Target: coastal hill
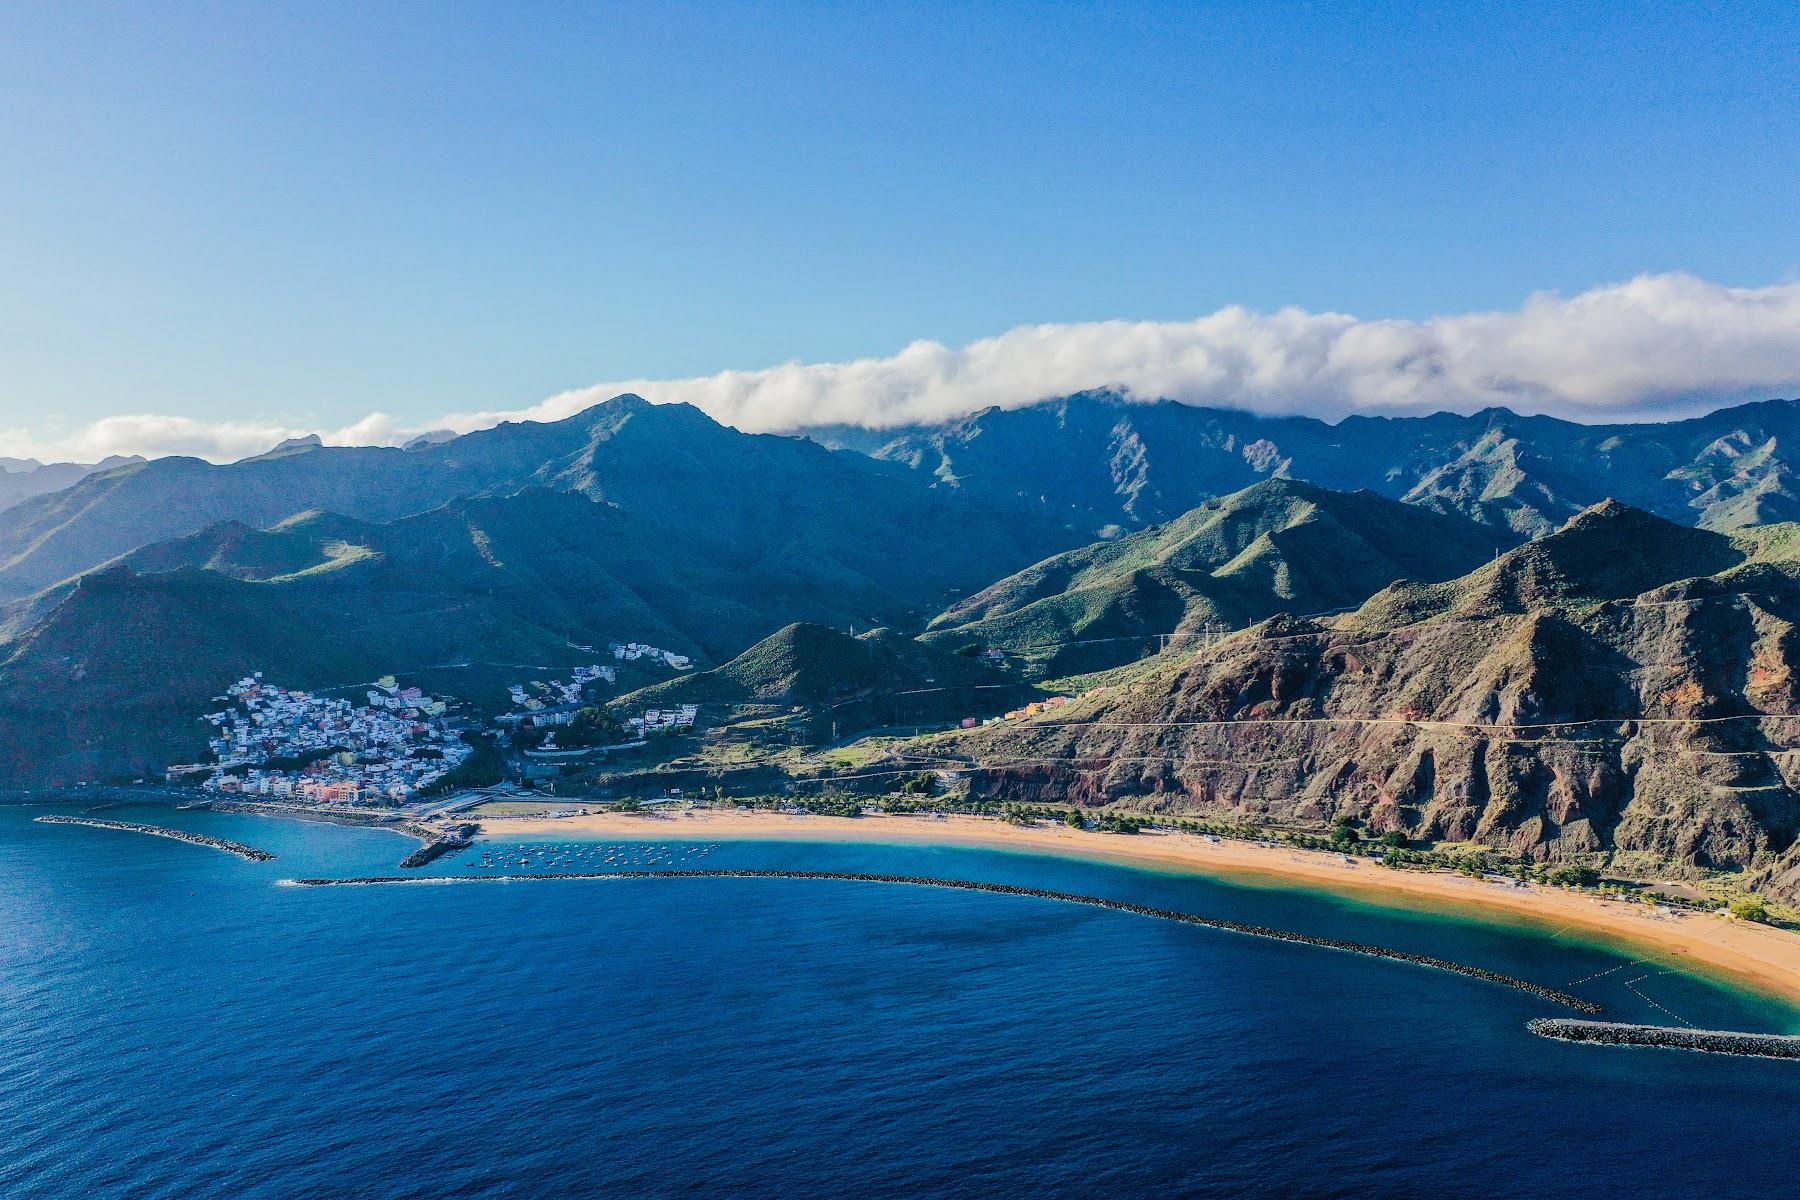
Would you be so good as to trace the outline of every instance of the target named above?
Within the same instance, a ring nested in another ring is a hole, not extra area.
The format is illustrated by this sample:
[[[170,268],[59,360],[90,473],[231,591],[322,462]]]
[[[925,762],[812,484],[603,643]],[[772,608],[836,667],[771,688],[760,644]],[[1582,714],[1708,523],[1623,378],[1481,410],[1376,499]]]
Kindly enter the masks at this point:
[[[1280,616],[1201,649],[1147,659],[1131,679],[1052,714],[939,737],[936,750],[981,762],[976,790],[994,799],[1054,798],[1317,826],[1339,818],[1429,841],[1478,841],[1546,861],[1608,851],[1623,867],[1744,868],[1765,873],[1777,894],[1797,895],[1800,782],[1791,752],[1800,742],[1800,682],[1793,669],[1800,652],[1800,526],[1770,525],[1733,535],[1683,528],[1615,501],[1586,510],[1558,531],[1450,582],[1385,588],[1354,613],[1322,620]]]
[[[633,692],[617,701],[622,708],[632,709],[688,703],[711,706],[779,704],[841,710],[845,730],[863,725],[953,720],[969,714],[1002,711],[1037,694],[1028,684],[980,659],[943,650],[890,629],[877,629],[853,636],[832,628],[802,621],[776,632],[721,666]]]
[[[1800,491],[1790,453],[1800,442],[1800,400],[1771,400],[1726,408],[1694,419],[1614,425],[1588,425],[1494,408],[1465,416],[1448,413],[1402,418],[1351,416],[1334,424],[1307,417],[1273,417],[1166,401],[1139,402],[1102,390],[1014,410],[991,409],[937,425],[881,433],[832,427],[811,431],[815,438],[906,464],[944,488],[1056,517],[1096,537],[1172,520],[1203,502],[1270,477],[1300,478],[1336,490],[1364,490],[1535,537],[1550,532],[1580,510],[1611,496],[1681,524],[1724,530],[1800,517]]]
[[[1209,502],[1165,524],[1059,554],[993,584],[934,618],[925,637],[938,645],[959,645],[972,641],[1041,660],[1050,674],[1098,670],[1130,661],[1157,649],[1159,635],[1185,645],[1204,635],[1234,629],[1280,612],[1317,613],[1352,607],[1398,578],[1433,582],[1459,575],[1520,541],[1516,535],[1364,492],[1339,494],[1309,483],[1276,478]]]

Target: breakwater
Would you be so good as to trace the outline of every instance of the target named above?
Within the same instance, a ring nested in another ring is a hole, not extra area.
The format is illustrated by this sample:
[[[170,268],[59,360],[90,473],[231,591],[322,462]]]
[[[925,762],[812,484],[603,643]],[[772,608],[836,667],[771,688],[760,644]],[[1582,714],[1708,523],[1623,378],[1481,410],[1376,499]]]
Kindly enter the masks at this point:
[[[1527,1023],[1533,1033],[1547,1038],[1602,1045],[1652,1047],[1751,1057],[1800,1059],[1800,1037],[1795,1036],[1695,1029],[1598,1021],[1539,1018]]]
[[[80,826],[130,832],[167,838],[230,853],[251,861],[269,861],[277,857],[272,853],[237,842],[182,830],[139,823],[90,818],[46,815],[34,818],[37,823]]]
[[[1253,937],[1318,947],[1430,968],[1512,988],[1584,1013],[1599,1014],[1605,1010],[1594,1002],[1528,981],[1470,965],[1383,947],[1311,935],[1075,893],[979,881],[850,872],[770,870],[700,869],[603,872],[553,872],[513,875],[434,877],[381,876],[352,878],[311,878],[288,881],[301,886],[374,885],[413,883],[505,883],[554,880],[741,879],[772,879],[841,881],[931,887],[1033,898],[1096,907]]]
[[[415,836],[424,836],[429,839],[407,856],[399,865],[402,869],[416,869],[427,865],[444,854],[468,848],[473,842],[474,826],[465,826],[441,833],[421,825],[409,825],[406,831]]]

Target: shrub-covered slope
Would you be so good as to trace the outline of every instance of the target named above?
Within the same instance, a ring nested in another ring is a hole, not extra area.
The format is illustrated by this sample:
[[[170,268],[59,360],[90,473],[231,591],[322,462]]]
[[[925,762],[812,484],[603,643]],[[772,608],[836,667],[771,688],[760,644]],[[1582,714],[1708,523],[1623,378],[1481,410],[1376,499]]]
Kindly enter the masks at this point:
[[[1800,682],[1800,583],[1794,526],[1772,526],[1735,537],[1684,528],[1609,502],[1582,513],[1562,530],[1447,584],[1394,587],[1346,617],[1318,620],[1279,616],[1197,653],[1169,654],[1126,684],[1044,719],[1013,722],[957,737],[954,749],[985,764],[979,787],[996,797],[1072,797],[1091,804],[1124,798],[1168,809],[1316,823],[1346,815],[1418,838],[1481,841],[1547,860],[1609,853],[1639,864],[1792,872],[1800,823]]]

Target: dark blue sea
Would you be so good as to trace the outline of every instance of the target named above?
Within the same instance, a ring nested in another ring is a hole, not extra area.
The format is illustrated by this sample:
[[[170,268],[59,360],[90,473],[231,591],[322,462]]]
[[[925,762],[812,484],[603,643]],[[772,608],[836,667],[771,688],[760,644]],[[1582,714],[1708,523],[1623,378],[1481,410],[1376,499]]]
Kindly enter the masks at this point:
[[[489,886],[302,888],[276,886],[293,876],[390,874],[412,844],[393,834],[263,818],[137,809],[101,815],[195,828],[277,852],[261,865],[161,838],[31,823],[39,809],[0,808],[0,1197],[33,1197],[1084,1196],[1752,1197],[1793,1195],[1800,1166],[1800,1063],[1563,1044],[1530,1036],[1525,1021],[1557,1011],[1527,994],[1416,967],[1037,899],[860,883],[769,880],[581,881]],[[1439,955],[1590,995],[1623,1019],[1666,1022],[1669,1011],[1699,1026],[1800,1032],[1794,1010],[1555,931],[1383,909],[1328,896],[1015,853],[901,846],[743,843],[687,848],[652,838],[631,847],[511,847],[526,873],[550,863],[826,869],[954,876],[1081,892]],[[489,874],[472,852],[427,870]]]

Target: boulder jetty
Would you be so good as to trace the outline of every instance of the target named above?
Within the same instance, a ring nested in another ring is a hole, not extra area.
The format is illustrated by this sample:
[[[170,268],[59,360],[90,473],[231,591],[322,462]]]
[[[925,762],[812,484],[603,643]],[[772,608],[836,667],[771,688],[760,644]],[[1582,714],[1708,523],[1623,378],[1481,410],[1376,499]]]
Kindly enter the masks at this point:
[[[1800,1059],[1800,1036],[1766,1034],[1618,1023],[1614,1022],[1540,1018],[1528,1022],[1528,1028],[1540,1036],[1561,1040],[1615,1046],[1641,1046],[1750,1057]]]
[[[273,853],[240,843],[184,830],[146,824],[93,818],[46,815],[35,818],[36,823],[60,825],[72,825],[137,833],[171,839],[226,852],[251,861],[271,861],[276,857]]]

